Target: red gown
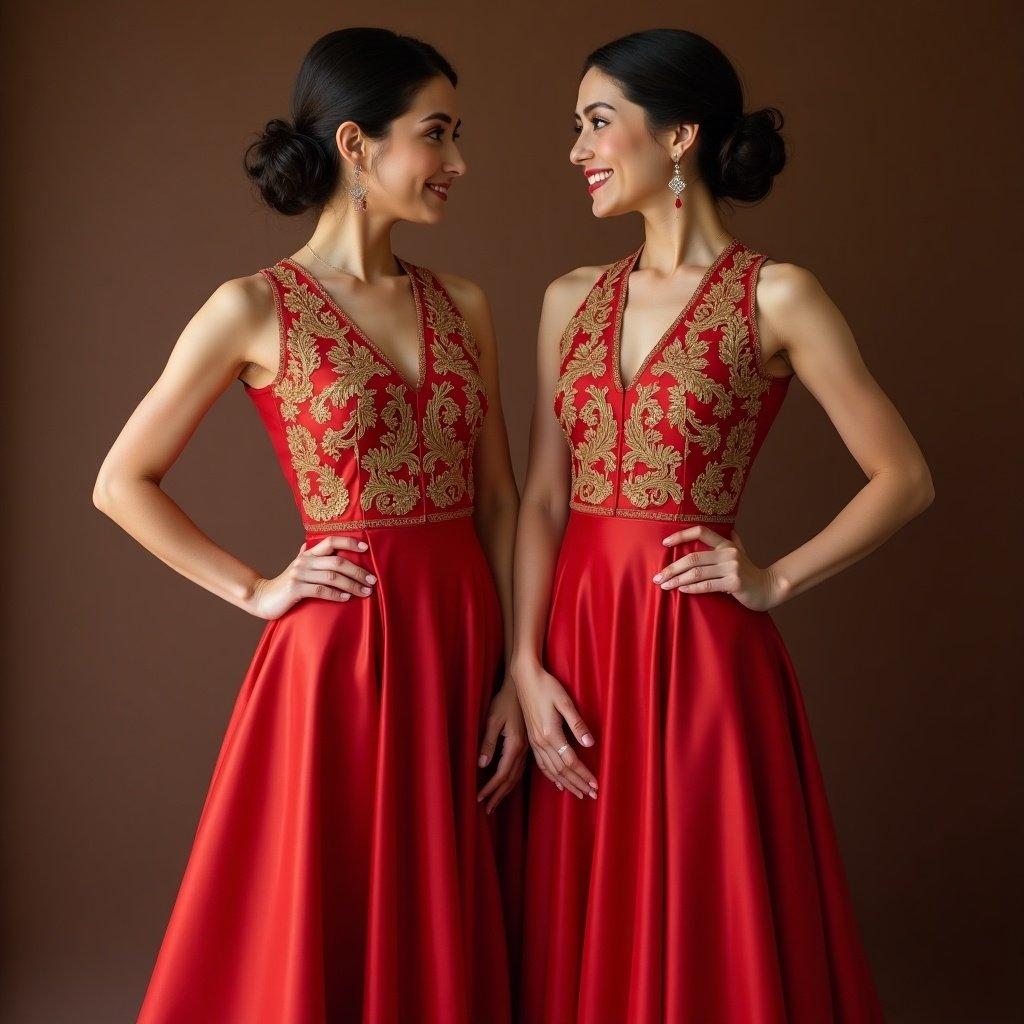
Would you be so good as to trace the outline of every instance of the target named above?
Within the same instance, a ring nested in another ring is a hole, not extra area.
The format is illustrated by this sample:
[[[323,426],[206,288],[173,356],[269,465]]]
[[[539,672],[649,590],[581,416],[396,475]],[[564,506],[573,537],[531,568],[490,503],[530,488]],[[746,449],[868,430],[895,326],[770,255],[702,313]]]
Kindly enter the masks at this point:
[[[642,249],[603,273],[564,332],[554,408],[568,440],[572,463],[570,512],[554,573],[544,664],[566,687],[597,742],[577,752],[599,779],[598,800],[578,800],[533,776],[527,860],[522,1024],[874,1024],[883,1018],[860,942],[816,755],[792,662],[769,613],[748,610],[728,593],[689,594],[662,590],[651,577],[669,562],[707,545],[692,540],[668,549],[660,542],[671,533],[702,522],[728,538],[750,468],[787,392],[789,378],[770,377],[763,369],[753,306],[757,273],[764,258],[734,239],[711,266],[690,301],[626,387],[620,379],[619,344],[628,277]]]
[[[367,552],[341,552],[378,576],[374,594],[340,603],[307,597],[265,627],[227,726],[184,875],[138,1020],[142,1024],[501,1024],[511,1016],[506,924],[515,925],[515,897],[498,885],[496,822],[475,799],[486,775],[476,767],[484,720],[501,673],[503,636],[499,598],[473,523],[472,451],[488,406],[477,346],[452,299],[432,272],[404,262],[418,311],[420,350],[418,387],[413,388],[333,301],[318,281],[290,259],[262,271],[274,289],[281,328],[281,364],[276,381],[246,391],[264,422],[294,495],[309,546],[337,530],[369,543]]]

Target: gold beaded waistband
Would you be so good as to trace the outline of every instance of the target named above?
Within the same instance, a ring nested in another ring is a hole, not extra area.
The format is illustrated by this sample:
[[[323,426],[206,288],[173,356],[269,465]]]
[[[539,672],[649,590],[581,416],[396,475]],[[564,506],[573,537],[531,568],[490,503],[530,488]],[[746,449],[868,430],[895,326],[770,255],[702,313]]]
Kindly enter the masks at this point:
[[[374,528],[425,525],[436,522],[446,521],[471,516],[474,511],[474,505],[450,511],[429,513],[424,516],[398,516],[373,519],[362,519],[333,522],[317,523],[303,522],[304,531],[309,534],[330,533],[348,531],[356,531]]]

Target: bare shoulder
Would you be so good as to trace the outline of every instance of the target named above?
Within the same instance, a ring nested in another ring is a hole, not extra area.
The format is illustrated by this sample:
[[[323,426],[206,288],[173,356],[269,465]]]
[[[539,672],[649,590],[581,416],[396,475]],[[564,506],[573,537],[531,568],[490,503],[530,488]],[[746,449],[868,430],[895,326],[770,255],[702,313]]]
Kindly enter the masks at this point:
[[[551,281],[545,291],[541,316],[541,329],[543,333],[561,333],[601,276],[609,266],[595,265],[579,267]]]
[[[272,286],[260,273],[226,280],[217,287],[193,316],[182,333],[171,357],[177,362],[180,358],[208,367],[212,365],[237,367],[250,363],[275,367],[278,348],[278,322]]]
[[[457,275],[445,272],[435,272],[435,276],[439,279],[452,298],[465,315],[474,314],[478,316],[486,314],[488,309],[487,299],[484,291],[476,282]]]
[[[610,265],[596,265],[579,267],[551,281],[545,292],[545,304],[550,302],[556,305],[572,304],[574,309],[579,305]]]
[[[263,274],[257,273],[227,280],[218,286],[207,301],[206,305],[212,317],[242,325],[252,326],[275,312],[272,287]]]
[[[793,263],[766,260],[760,271],[757,288],[758,305],[772,319],[782,317],[809,304],[816,304],[829,299],[817,277],[808,269]]]

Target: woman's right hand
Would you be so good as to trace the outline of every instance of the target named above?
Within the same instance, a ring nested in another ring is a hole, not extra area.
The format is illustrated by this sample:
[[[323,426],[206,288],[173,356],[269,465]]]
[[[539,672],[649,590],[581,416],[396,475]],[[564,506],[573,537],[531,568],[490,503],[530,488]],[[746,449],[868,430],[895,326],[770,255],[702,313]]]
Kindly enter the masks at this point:
[[[281,574],[271,579],[260,580],[253,589],[247,609],[258,617],[269,620],[278,618],[304,597],[312,597],[341,602],[348,601],[352,596],[365,597],[372,593],[376,578],[361,566],[334,552],[341,550],[367,551],[367,543],[350,537],[332,535],[324,538],[309,549],[303,544],[297,556]]]
[[[562,726],[567,723],[575,738],[585,747],[593,746],[594,739],[566,690],[557,679],[537,663],[511,669],[531,745],[541,772],[561,790],[567,790],[581,798],[588,795],[596,800],[598,783],[593,774],[578,756],[567,740]]]

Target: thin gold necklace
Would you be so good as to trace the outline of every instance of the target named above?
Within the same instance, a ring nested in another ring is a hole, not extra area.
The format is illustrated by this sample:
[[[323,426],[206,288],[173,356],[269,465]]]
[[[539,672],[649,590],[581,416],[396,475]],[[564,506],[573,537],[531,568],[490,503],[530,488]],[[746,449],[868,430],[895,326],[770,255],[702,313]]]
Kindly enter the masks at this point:
[[[352,273],[345,268],[340,267],[330,263],[323,258],[306,242],[305,248],[307,248],[314,257],[316,259],[321,263],[339,272],[350,274]]]
[[[318,261],[331,268],[339,272],[348,274],[350,276],[355,276],[352,272],[342,267],[337,266],[327,261],[313,250],[307,242],[305,246]],[[401,274],[405,272],[400,260],[394,256],[396,263],[396,267]]]

